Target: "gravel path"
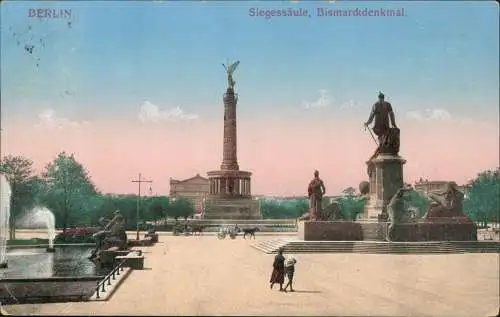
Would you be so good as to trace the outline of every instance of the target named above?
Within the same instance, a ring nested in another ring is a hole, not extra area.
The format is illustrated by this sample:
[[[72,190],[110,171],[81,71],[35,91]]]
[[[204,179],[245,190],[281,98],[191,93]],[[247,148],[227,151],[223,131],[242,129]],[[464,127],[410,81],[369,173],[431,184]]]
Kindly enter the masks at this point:
[[[493,254],[420,255],[309,254],[296,255],[295,293],[282,293],[277,290],[270,290],[268,282],[273,256],[262,253],[250,247],[255,241],[274,238],[269,236],[258,236],[256,240],[218,240],[212,235],[197,237],[183,237],[161,236],[158,245],[144,249],[146,258],[145,270],[133,271],[108,302],[63,303],[7,306],[6,311],[12,314],[63,315],[275,315],[323,315],[444,316],[492,316],[498,314],[499,282],[499,255]]]

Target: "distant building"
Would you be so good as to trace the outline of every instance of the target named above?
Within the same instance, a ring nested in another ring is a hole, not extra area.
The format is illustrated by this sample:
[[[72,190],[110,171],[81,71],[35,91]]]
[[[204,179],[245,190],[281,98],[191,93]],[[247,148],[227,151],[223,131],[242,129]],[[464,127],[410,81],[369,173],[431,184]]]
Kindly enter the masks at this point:
[[[438,193],[442,192],[446,190],[446,186],[449,181],[435,181],[423,180],[422,177],[419,181],[415,182],[414,187],[415,191],[425,194],[430,193]],[[457,188],[459,190],[466,195],[470,185],[458,185]]]
[[[204,202],[209,193],[209,182],[208,178],[201,177],[198,173],[195,176],[184,180],[180,180],[170,179],[170,198],[174,199],[176,198],[180,198],[189,200],[193,202],[193,206],[195,210],[195,213],[202,213],[204,208]]]

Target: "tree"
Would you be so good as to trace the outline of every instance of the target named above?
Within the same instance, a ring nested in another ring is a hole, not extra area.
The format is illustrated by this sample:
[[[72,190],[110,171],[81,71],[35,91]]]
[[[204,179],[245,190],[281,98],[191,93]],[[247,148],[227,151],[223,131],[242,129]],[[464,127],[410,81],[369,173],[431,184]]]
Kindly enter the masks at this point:
[[[78,209],[74,210],[78,212],[72,213],[73,217],[70,217],[74,222],[81,226],[100,226],[99,219],[101,217],[110,217],[110,211],[114,211],[110,206],[109,201],[106,196],[98,195],[90,195],[84,198],[82,201],[78,203]]]
[[[345,195],[348,196],[355,196],[356,192],[356,189],[352,187],[349,187],[345,189],[341,192]]]
[[[478,174],[477,178],[472,181],[468,190],[467,197],[464,202],[464,212],[472,219],[479,222],[485,226],[490,222],[500,222],[500,169],[497,169],[493,171],[486,171]]]
[[[166,212],[168,208],[169,204],[169,202],[168,198],[164,197],[155,197],[150,201],[148,209],[148,214],[149,218],[156,222],[157,220],[162,218],[166,216]]]
[[[356,220],[359,214],[361,214],[364,212],[364,208],[367,201],[367,198],[357,198],[353,196],[344,197],[337,199],[340,206],[340,210],[345,220]]]
[[[0,164],[0,172],[4,174],[11,187],[11,198],[9,227],[10,231],[9,240],[15,240],[15,219],[26,209],[32,207],[37,200],[40,186],[40,179],[34,175],[33,162],[27,158],[20,156],[12,156],[10,155],[3,158]]]
[[[177,220],[180,216],[187,220],[188,217],[193,215],[195,211],[192,202],[186,199],[176,199],[168,205],[167,211],[167,214],[173,217]]]
[[[309,210],[309,204],[307,200],[284,200],[264,199],[260,201],[260,208],[261,214],[264,219],[284,219],[297,218],[301,216]]]
[[[42,177],[46,185],[45,196],[50,206],[62,216],[62,221],[61,226],[64,232],[68,226],[71,213],[77,210],[82,210],[83,202],[90,197],[98,193],[87,172],[81,164],[76,161],[73,154],[69,155],[62,151],[52,162],[47,165]]]
[[[112,217],[112,211],[119,210],[125,220],[125,225],[128,230],[132,230],[136,228],[137,224],[137,195],[107,195],[106,198],[107,203],[105,205],[106,210],[104,212],[105,217]],[[144,204],[140,203],[139,218],[142,218],[144,208]]]

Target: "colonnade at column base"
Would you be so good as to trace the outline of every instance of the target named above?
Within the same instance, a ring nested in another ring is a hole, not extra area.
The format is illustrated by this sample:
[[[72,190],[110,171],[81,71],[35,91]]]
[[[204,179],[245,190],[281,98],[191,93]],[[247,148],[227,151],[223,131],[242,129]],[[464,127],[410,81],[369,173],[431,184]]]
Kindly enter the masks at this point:
[[[209,180],[209,196],[213,197],[230,198],[240,199],[241,198],[247,198],[251,197],[251,172],[236,170],[220,170],[218,171],[211,171],[207,173]]]

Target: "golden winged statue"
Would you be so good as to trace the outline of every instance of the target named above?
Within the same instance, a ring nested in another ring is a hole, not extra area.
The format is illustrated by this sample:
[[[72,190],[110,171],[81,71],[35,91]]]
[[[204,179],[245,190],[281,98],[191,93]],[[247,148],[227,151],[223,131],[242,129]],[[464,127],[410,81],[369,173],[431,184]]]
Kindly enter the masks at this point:
[[[237,61],[232,63],[228,60],[226,64],[222,64],[226,71],[228,78],[228,88],[234,89],[234,86],[236,82],[233,79],[233,74],[235,71],[240,62],[241,61]]]

